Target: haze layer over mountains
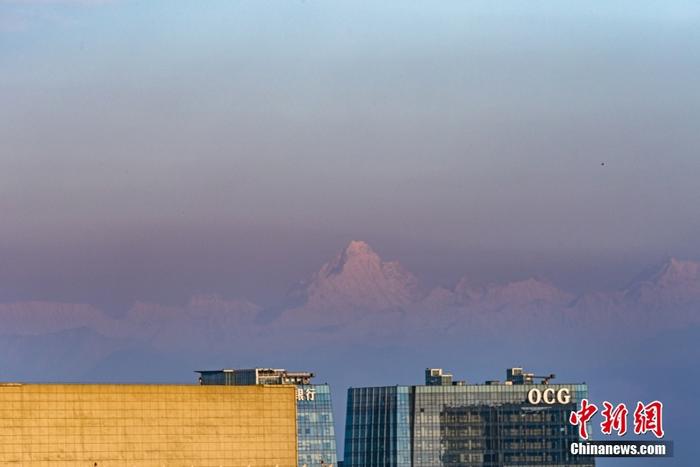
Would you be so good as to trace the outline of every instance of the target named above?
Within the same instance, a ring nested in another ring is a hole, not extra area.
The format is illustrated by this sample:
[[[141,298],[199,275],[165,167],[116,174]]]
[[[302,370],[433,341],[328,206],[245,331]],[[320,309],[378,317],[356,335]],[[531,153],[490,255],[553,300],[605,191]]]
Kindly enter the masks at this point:
[[[183,306],[168,306],[156,303],[135,302],[121,318],[115,318],[92,305],[32,301],[0,304],[1,343],[7,350],[3,363],[5,373],[27,375],[26,368],[32,368],[32,375],[64,371],[76,377],[101,365],[115,354],[135,349],[166,354],[178,352],[200,355],[241,352],[252,349],[278,350],[285,348],[304,350],[310,345],[373,345],[377,342],[405,342],[414,339],[429,340],[453,337],[458,339],[536,335],[545,327],[551,335],[590,332],[599,336],[612,335],[654,336],[661,332],[698,324],[700,301],[700,263],[671,258],[648,276],[639,277],[622,290],[574,295],[543,279],[525,277],[515,282],[477,286],[464,277],[454,285],[427,289],[397,261],[385,261],[364,241],[351,241],[337,256],[321,266],[318,272],[292,289],[284,306],[276,310],[267,310],[245,299],[228,299],[215,295],[195,295]],[[55,359],[74,354],[67,369]]]

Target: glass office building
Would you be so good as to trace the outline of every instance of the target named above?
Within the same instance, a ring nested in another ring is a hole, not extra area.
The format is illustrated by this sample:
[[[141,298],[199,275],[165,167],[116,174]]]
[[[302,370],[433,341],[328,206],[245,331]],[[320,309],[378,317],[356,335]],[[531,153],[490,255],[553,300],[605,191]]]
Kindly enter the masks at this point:
[[[297,421],[298,443],[298,466],[337,466],[336,442],[333,421],[330,388],[328,384],[306,384],[297,386]],[[313,394],[312,399],[308,397]]]
[[[516,368],[508,370],[506,382],[489,381],[484,384],[470,384],[452,380],[452,376],[439,369],[426,369],[426,385],[361,388],[348,389],[344,466],[371,467],[375,466],[418,467],[453,466],[476,467],[535,466],[593,466],[593,459],[569,455],[569,443],[579,441],[577,428],[568,423],[568,415],[587,394],[587,386],[583,384],[550,384],[554,375],[538,377]]]
[[[412,392],[410,387],[402,386],[385,387],[353,388],[348,390],[346,421],[344,466],[369,466],[408,467],[412,465],[411,451],[412,431],[410,416],[411,412],[410,398]]]
[[[304,372],[290,372],[283,369],[256,368],[252,369],[231,369],[208,371],[198,371],[200,384],[207,385],[230,385],[287,384],[296,386],[297,453],[298,457],[298,467],[337,467],[336,442],[333,421],[330,387],[326,384],[311,384],[314,373]]]

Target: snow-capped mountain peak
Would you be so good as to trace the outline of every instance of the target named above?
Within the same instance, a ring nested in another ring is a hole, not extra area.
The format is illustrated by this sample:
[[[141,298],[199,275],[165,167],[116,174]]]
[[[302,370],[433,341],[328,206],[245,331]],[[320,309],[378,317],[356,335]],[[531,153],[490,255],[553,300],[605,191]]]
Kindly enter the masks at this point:
[[[688,260],[679,260],[675,258],[670,258],[653,273],[646,277],[638,280],[624,291],[626,298],[638,300],[642,302],[669,303],[675,303],[700,300],[700,263]]]
[[[319,272],[320,275],[328,276],[341,274],[352,269],[358,270],[364,269],[368,272],[380,269],[382,261],[378,254],[365,242],[354,240],[347,245],[345,249],[341,252],[331,261],[325,264]]]
[[[419,295],[416,278],[397,262],[383,261],[375,251],[365,242],[356,240],[350,242],[345,249],[332,260],[323,265],[318,273],[314,275],[306,290],[307,305],[315,308],[334,309],[359,308],[375,310],[404,306],[418,299]]]
[[[657,273],[652,276],[651,281],[659,286],[664,287],[672,286],[684,283],[700,281],[700,263],[686,260],[681,260],[674,258],[670,258],[661,268]]]

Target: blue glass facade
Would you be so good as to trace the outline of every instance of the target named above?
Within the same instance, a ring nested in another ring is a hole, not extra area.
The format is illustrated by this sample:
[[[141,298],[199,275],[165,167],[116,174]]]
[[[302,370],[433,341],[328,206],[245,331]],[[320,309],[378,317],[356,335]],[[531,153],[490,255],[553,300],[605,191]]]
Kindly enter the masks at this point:
[[[381,387],[350,389],[348,393],[345,438],[345,453],[344,466],[382,466],[411,467],[411,437],[410,414],[409,387],[393,386],[395,387]]]
[[[507,383],[472,385],[449,382],[449,385],[403,386],[364,388],[352,388],[348,390],[344,467],[432,467],[443,466],[484,467],[519,466],[591,466],[594,462],[589,458],[570,456],[568,444],[578,440],[577,428],[568,423],[568,416],[582,398],[587,397],[587,386],[583,384],[517,384]],[[550,394],[567,394],[565,399],[533,404],[528,399],[528,395],[532,389]]]
[[[299,467],[337,466],[336,442],[333,421],[330,388],[326,383],[319,385],[297,385],[297,421],[298,443],[298,463]]]

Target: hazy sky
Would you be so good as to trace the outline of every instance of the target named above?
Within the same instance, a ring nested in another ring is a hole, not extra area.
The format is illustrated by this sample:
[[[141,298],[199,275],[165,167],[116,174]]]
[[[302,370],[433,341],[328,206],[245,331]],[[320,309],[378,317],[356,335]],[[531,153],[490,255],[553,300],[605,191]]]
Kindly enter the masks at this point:
[[[670,255],[700,260],[700,3],[694,1],[473,1],[409,2],[315,1],[245,2],[0,0],[0,301],[39,298],[120,306],[135,299],[180,301],[194,292],[211,291],[273,304],[293,281],[304,278],[353,238],[368,240],[385,258],[399,259],[429,284],[450,282],[467,273],[478,281],[506,280],[536,274],[574,290],[621,285],[641,268]]]

